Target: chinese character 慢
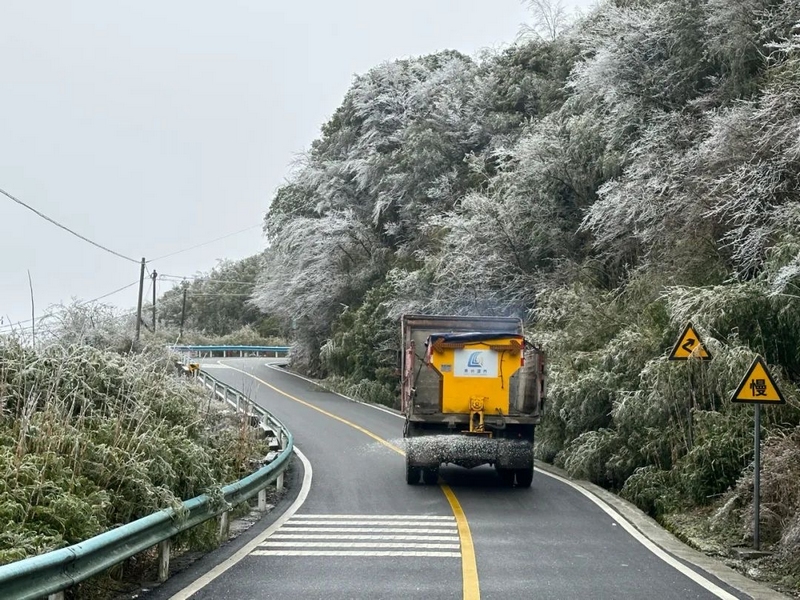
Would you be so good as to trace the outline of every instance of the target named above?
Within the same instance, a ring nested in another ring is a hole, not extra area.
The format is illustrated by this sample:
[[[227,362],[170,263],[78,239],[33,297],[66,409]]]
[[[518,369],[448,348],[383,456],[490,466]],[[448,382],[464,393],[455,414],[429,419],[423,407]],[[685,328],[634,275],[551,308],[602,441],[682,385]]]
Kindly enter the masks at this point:
[[[766,396],[767,387],[765,379],[756,379],[751,381],[750,385],[752,396]]]

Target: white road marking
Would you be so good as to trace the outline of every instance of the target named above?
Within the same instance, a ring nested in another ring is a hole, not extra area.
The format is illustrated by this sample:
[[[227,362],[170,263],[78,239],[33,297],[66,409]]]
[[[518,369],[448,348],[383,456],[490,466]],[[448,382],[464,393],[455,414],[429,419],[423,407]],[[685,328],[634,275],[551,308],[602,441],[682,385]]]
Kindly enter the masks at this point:
[[[311,464],[296,445],[294,451],[300,459],[303,465],[304,474],[300,491],[297,497],[284,514],[279,517],[272,525],[230,557],[193,582],[188,586],[170,597],[170,600],[186,600],[253,552],[261,543],[275,532],[297,512],[306,500],[310,490],[313,472]]]
[[[340,519],[344,520],[357,519],[384,520],[405,520],[409,519],[420,520],[434,520],[449,521],[455,523],[455,517],[451,516],[433,515],[358,515],[336,514],[296,514],[294,520],[305,519]]]
[[[705,589],[723,600],[737,600],[737,597],[731,594],[677,560],[642,534],[630,523],[599,498],[587,490],[565,478],[558,475],[541,470],[536,471],[568,485],[582,494],[589,499],[606,513],[620,525],[636,540],[656,556]]]
[[[355,556],[360,557],[429,557],[452,558],[461,558],[460,552],[411,551],[325,551],[321,550],[315,551],[301,551],[265,550],[252,552],[252,556],[306,556],[329,557],[346,556],[351,557]]]
[[[436,552],[432,556],[460,557],[461,542],[455,517],[435,515],[311,515],[297,514],[278,531],[262,544],[253,555],[262,556],[415,556],[428,556],[422,552]],[[277,554],[263,554],[269,550]]]
[[[359,526],[378,525],[384,527],[419,526],[448,528],[456,530],[456,526],[455,522],[427,522],[421,523],[413,520],[405,521],[391,521],[389,522],[377,520],[355,520],[351,521],[325,520],[307,520],[291,519],[286,526],[306,526],[331,525],[338,526],[342,525],[355,526]]]
[[[349,532],[354,533],[385,533],[387,534],[400,533],[421,534],[426,533],[439,534],[444,531],[441,529],[408,528],[372,528],[350,527],[303,527],[283,526],[282,532],[328,532],[345,533]]]
[[[344,540],[396,540],[419,541],[430,541],[461,542],[457,534],[451,535],[374,535],[366,534],[362,535],[338,534],[284,534],[278,531],[268,539],[273,540],[283,539],[290,540],[315,539],[333,540],[337,539]]]
[[[261,544],[258,548],[365,548],[404,548],[408,549],[413,548],[447,550],[459,550],[460,544],[429,543],[365,542],[305,542],[301,543],[281,541],[274,541],[271,539]]]

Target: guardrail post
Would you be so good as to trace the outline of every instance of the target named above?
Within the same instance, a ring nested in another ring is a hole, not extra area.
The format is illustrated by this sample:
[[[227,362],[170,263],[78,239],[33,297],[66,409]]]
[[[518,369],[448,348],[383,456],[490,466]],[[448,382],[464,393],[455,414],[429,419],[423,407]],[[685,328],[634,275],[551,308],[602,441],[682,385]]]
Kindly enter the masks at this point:
[[[266,489],[261,489],[258,494],[258,510],[261,512],[267,512],[267,500]]]
[[[47,599],[50,600],[63,600],[65,599],[65,595],[63,591],[61,591],[48,595]]]
[[[171,540],[168,538],[158,544],[158,581],[162,583],[168,579],[169,573],[170,552],[171,544]]]
[[[276,479],[276,490],[279,492],[283,490],[284,484],[284,474],[285,473],[281,472]]]
[[[227,540],[229,534],[230,516],[229,510],[221,513],[219,521],[219,541],[223,542]]]
[[[236,409],[237,415],[240,411],[240,403],[241,395],[237,393],[236,396]]]

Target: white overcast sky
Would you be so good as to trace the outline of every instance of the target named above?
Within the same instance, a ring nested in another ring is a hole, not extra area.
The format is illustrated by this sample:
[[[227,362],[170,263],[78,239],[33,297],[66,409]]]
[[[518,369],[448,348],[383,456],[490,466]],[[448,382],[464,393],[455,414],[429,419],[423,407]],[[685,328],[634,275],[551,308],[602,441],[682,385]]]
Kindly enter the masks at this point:
[[[384,61],[454,48],[470,55],[485,47],[501,47],[512,42],[529,16],[521,0],[407,0],[398,3],[373,0],[220,0],[0,1],[0,188],[101,244],[138,260],[167,254],[260,223],[273,193],[283,181],[293,158],[308,147],[342,99],[354,76]],[[0,195],[0,315],[6,323],[31,318],[27,270],[32,275],[37,316],[50,304],[91,299],[138,280],[139,266],[95,249]],[[161,273],[189,275],[212,268],[220,258],[240,259],[264,248],[259,227],[218,242],[152,264]],[[136,286],[107,299],[118,306],[136,307]],[[589,0],[572,0],[570,7],[589,6]]]

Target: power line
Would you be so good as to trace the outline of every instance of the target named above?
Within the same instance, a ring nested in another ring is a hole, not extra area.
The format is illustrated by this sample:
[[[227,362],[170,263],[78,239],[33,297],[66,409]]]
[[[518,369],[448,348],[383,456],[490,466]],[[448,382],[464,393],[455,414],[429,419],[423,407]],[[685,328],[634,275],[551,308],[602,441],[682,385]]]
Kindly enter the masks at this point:
[[[253,294],[245,293],[192,293],[187,296],[191,298],[200,297],[249,297]]]
[[[40,217],[58,227],[86,242],[94,246],[118,257],[138,264],[139,261],[119,253],[104,246],[80,234],[51,218],[0,188],[0,193],[6,196],[13,201],[33,212]]]
[[[125,290],[138,284],[138,279],[131,283],[117,289],[113,291],[98,297],[94,299],[83,302],[78,303],[79,306],[96,302],[110,296]]]
[[[260,228],[261,224],[248,227],[205,242],[164,255],[148,260],[148,263],[164,259],[170,257],[202,247],[210,244],[256,228]]]
[[[243,281],[227,280],[213,279],[203,276],[183,276],[163,274],[159,274],[159,278],[178,281],[184,281],[188,280],[218,283],[249,285],[255,285],[256,281]]]

